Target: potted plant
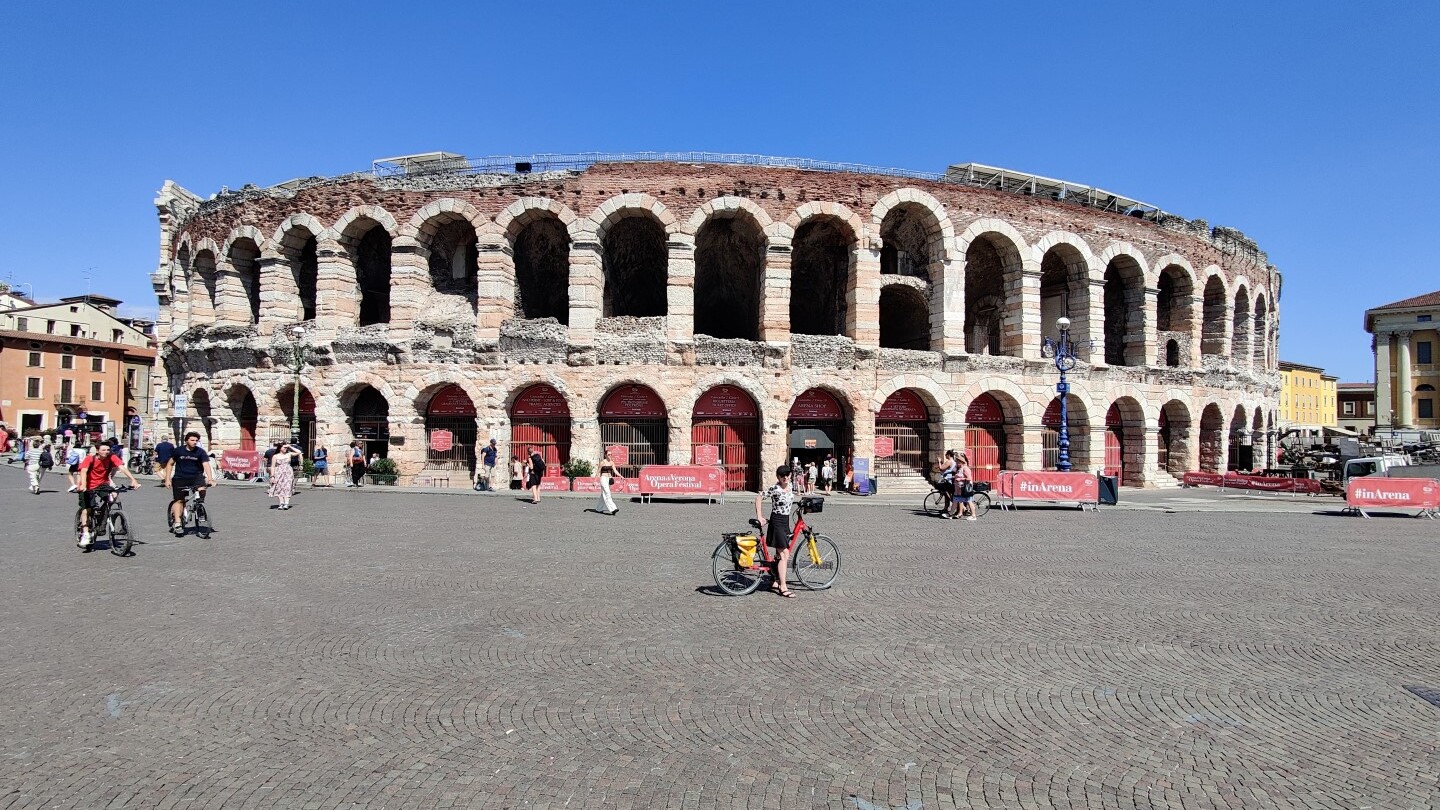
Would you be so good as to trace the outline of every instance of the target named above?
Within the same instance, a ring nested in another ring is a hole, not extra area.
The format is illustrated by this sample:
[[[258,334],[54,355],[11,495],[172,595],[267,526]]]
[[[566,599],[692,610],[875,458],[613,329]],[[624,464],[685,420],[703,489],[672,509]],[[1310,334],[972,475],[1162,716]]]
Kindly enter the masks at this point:
[[[389,458],[381,458],[368,468],[368,473],[371,483],[379,485],[395,485],[398,479],[399,469],[395,461]]]
[[[588,460],[572,458],[565,463],[562,469],[562,473],[569,479],[570,490],[574,491],[574,479],[582,477],[589,477],[593,475],[593,466]]]
[[[301,474],[300,481],[303,482],[309,481],[314,479],[316,473],[316,469],[312,460],[304,459],[301,465]]]

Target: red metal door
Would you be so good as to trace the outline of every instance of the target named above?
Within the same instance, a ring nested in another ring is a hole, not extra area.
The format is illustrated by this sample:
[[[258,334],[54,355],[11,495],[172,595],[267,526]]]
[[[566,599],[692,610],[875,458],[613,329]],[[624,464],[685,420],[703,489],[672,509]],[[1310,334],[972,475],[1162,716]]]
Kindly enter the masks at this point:
[[[718,447],[720,461],[726,472],[726,489],[732,491],[758,491],[760,486],[759,471],[759,424],[748,420],[710,420],[692,425],[692,447],[699,445],[712,445]]]
[[[974,480],[994,484],[998,479],[998,472],[1005,468],[1004,436],[1003,428],[990,426],[973,426],[966,429],[966,450],[970,463]]]
[[[528,460],[529,447],[537,447],[547,466],[547,472],[562,465],[569,460],[570,444],[570,423],[568,419],[556,420],[517,422],[512,427],[511,452],[519,455],[522,461]]]
[[[1124,474],[1124,428],[1120,426],[1109,426],[1106,431],[1105,440],[1104,474],[1108,476],[1118,476],[1123,484],[1125,479]]]

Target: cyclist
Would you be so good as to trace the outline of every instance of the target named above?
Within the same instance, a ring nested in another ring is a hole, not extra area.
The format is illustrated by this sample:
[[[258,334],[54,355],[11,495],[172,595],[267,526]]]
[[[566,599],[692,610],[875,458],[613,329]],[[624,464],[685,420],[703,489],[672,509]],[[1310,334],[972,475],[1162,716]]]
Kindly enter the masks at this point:
[[[943,519],[958,519],[959,502],[956,497],[955,477],[958,467],[955,450],[946,450],[942,461],[943,467],[940,477],[939,489],[945,496],[945,507],[940,516]]]
[[[195,489],[201,501],[205,499],[206,486],[215,486],[214,472],[209,454],[199,446],[200,435],[193,431],[186,434],[183,446],[175,450],[170,458],[168,469],[172,490],[172,500],[170,508],[170,530],[179,537],[184,535],[182,515],[186,489]]]
[[[756,516],[766,537],[767,544],[776,554],[775,592],[786,598],[794,598],[795,594],[787,588],[786,578],[792,530],[791,518],[795,505],[795,496],[790,480],[792,469],[788,466],[781,466],[776,471],[776,484],[758,495],[755,502]],[[770,503],[768,515],[762,511],[762,505],[768,499]]]
[[[958,465],[955,476],[955,496],[959,509],[956,518],[971,521],[976,521],[975,508],[972,501],[974,490],[973,472],[966,453],[961,450],[956,457]]]
[[[90,531],[90,510],[100,507],[98,501],[92,503],[101,490],[109,485],[111,477],[116,471],[123,472],[133,488],[139,488],[138,482],[117,456],[113,455],[110,445],[104,443],[97,445],[95,454],[86,457],[79,463],[77,476],[80,488],[79,493],[79,504],[81,511],[81,536],[77,543],[78,547],[88,551],[92,543]]]

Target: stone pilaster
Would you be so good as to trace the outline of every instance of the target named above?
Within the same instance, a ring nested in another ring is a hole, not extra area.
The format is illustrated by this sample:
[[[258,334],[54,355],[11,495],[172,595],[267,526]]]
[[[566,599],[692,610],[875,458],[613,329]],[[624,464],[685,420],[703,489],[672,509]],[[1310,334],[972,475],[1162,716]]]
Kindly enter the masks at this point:
[[[1043,332],[1045,325],[1041,323],[1041,307],[1040,298],[1041,274],[1038,267],[1032,269],[1027,266],[1019,275],[1018,293],[1020,304],[1019,323],[1020,351],[1012,354],[1029,359],[1039,359]]]
[[[857,347],[879,349],[880,331],[879,297],[881,288],[879,239],[871,245],[858,247],[853,255],[852,281],[847,290],[848,333],[854,338]]]
[[[389,331],[393,339],[408,339],[420,314],[435,307],[437,298],[430,276],[426,250],[412,237],[402,236],[393,240],[391,254],[390,299]]]
[[[760,307],[760,328],[759,339],[767,343],[788,345],[790,338],[789,302],[791,291],[791,245],[789,240],[771,236],[766,248]]]
[[[1411,371],[1411,331],[1398,331],[1397,336],[1398,351],[1397,364],[1397,383],[1394,396],[1397,402],[1398,422],[1400,427],[1409,428],[1414,426],[1412,411],[1414,398]]]
[[[603,263],[598,239],[593,233],[577,234],[569,255],[570,269],[569,292],[569,338],[571,343],[577,346],[594,346],[598,321],[603,313]],[[598,433],[595,441],[598,448]]]
[[[1393,427],[1395,423],[1395,418],[1393,389],[1394,385],[1391,374],[1391,345],[1392,332],[1377,332],[1374,339],[1375,351],[1376,415],[1376,426]]]
[[[1158,322],[1158,288],[1143,288],[1141,295],[1140,306],[1131,308],[1128,319],[1127,330],[1127,343],[1140,353],[1140,362],[1135,365],[1150,365],[1155,363],[1159,350],[1157,326]]]
[[[303,312],[298,288],[288,262],[281,257],[265,256],[257,261],[260,284],[260,319],[258,325],[259,333],[263,336],[269,336],[302,319]]]
[[[666,325],[667,339],[673,342],[689,343],[693,341],[695,308],[694,292],[695,278],[695,248],[692,236],[684,234],[673,234],[667,244],[667,318]],[[685,438],[688,446],[688,433]]]
[[[317,326],[322,330],[331,334],[357,323],[359,311],[360,297],[355,270],[350,256],[337,239],[319,239],[317,246]]]

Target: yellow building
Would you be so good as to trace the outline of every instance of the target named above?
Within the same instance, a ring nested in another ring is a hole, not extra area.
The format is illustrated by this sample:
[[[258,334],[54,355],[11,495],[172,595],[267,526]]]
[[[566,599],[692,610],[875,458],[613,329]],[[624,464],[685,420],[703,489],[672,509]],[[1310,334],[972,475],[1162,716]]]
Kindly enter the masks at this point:
[[[1440,340],[1435,324],[1440,322],[1440,290],[1367,310],[1365,314],[1365,329],[1374,335],[1376,395],[1375,414],[1376,429],[1393,428],[1440,428],[1436,404],[1440,373],[1435,353]]]
[[[1337,426],[1337,404],[1336,387],[1337,377],[1325,374],[1324,369],[1281,360],[1279,364],[1282,381],[1280,404],[1280,417],[1282,425],[1300,425]]]

